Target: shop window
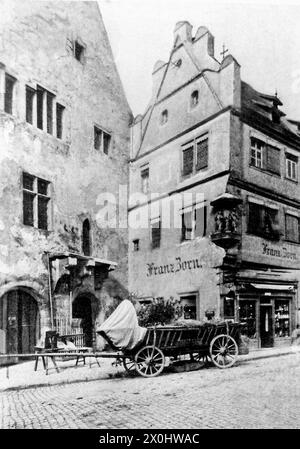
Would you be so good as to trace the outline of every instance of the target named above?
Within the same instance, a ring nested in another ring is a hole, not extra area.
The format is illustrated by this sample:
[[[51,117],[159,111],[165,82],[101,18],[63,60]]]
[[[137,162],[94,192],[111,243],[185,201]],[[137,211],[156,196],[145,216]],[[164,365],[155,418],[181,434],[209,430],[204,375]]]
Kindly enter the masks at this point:
[[[182,176],[188,176],[208,167],[208,136],[209,135],[205,134],[184,145],[182,148]]]
[[[160,246],[161,236],[161,222],[160,218],[154,218],[156,219],[151,219],[151,244],[152,248],[156,248]]]
[[[23,223],[26,225],[38,228],[43,230],[47,230],[49,226],[49,203],[50,199],[49,190],[49,182],[39,178],[33,176],[27,173],[23,173]]]
[[[290,318],[289,301],[287,300],[275,300],[275,337],[286,337],[290,336]]]
[[[239,321],[246,324],[244,331],[245,334],[250,338],[256,338],[256,301],[254,300],[241,300],[239,303]]]
[[[14,87],[16,79],[11,76],[7,74],[5,74],[5,86],[4,105],[4,109],[8,114],[12,114],[13,112],[13,99]]]
[[[149,192],[149,167],[145,168],[144,167],[141,171],[141,181],[142,191],[144,194],[148,194]]]
[[[181,237],[182,241],[191,240],[197,237],[204,237],[206,232],[207,208],[204,204],[197,204],[182,210],[182,235]]]
[[[280,237],[278,222],[278,210],[260,204],[249,202],[248,227],[248,231],[249,233],[273,240],[278,240]]]
[[[285,239],[291,242],[298,243],[300,242],[300,233],[299,218],[295,216],[286,213],[285,218]]]
[[[183,311],[183,318],[186,319],[192,319],[196,320],[197,318],[196,302],[197,296],[195,295],[185,295],[180,297],[180,303],[182,307]]]
[[[291,154],[286,154],[285,165],[286,174],[286,178],[291,179],[289,180],[297,181],[297,176],[298,162],[298,158],[295,156]]]
[[[34,104],[35,90],[28,86],[26,86],[26,122],[32,124],[33,124],[33,110]]]

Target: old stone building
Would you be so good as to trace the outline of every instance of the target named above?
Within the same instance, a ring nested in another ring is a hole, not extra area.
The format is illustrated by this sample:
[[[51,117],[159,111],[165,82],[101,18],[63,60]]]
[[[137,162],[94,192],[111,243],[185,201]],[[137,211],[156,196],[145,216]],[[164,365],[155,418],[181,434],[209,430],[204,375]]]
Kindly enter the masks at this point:
[[[31,353],[37,341],[48,329],[55,329],[64,334],[85,334],[85,345],[95,345],[94,327],[104,318],[115,298],[126,294],[127,280],[127,227],[104,230],[96,218],[103,205],[99,195],[108,192],[118,198],[120,184],[127,185],[128,175],[130,109],[126,100],[97,2],[32,2],[10,1],[2,4],[0,22],[0,271],[0,353]]]
[[[175,28],[173,44],[168,62],[158,61],[153,69],[153,93],[145,113],[135,118],[131,131],[131,166],[130,173],[131,195],[129,209],[130,236],[129,241],[129,283],[131,291],[145,300],[155,297],[176,298],[181,301],[184,317],[201,319],[208,315],[247,323],[247,331],[253,346],[270,346],[287,343],[299,319],[300,242],[299,237],[300,202],[299,172],[300,126],[298,122],[287,120],[280,108],[282,104],[276,95],[263,95],[241,80],[239,63],[229,54],[219,62],[214,55],[214,38],[208,29],[201,26],[194,35],[189,22],[178,22]]]

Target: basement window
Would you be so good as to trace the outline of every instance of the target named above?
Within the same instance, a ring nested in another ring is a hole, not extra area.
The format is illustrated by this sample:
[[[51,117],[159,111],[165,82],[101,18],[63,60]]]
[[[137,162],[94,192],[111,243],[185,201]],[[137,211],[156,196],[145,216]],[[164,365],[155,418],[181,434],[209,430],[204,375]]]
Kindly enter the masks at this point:
[[[22,181],[23,187],[23,223],[26,225],[38,228],[44,230],[48,230],[49,224],[49,201],[50,203],[49,186],[51,184],[47,181],[29,174],[24,172]]]
[[[14,86],[16,79],[11,76],[7,74],[5,74],[5,89],[4,108],[5,112],[9,114],[12,114],[13,110],[13,98]]]

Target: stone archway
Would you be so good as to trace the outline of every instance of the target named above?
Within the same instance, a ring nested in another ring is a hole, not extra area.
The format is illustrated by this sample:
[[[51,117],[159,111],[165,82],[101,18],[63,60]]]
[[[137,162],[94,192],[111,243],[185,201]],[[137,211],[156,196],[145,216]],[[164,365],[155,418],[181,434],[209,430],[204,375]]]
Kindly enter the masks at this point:
[[[6,292],[0,299],[0,352],[10,354],[34,353],[34,348],[40,335],[40,319],[39,308],[36,300],[32,294],[26,289],[16,288]]]

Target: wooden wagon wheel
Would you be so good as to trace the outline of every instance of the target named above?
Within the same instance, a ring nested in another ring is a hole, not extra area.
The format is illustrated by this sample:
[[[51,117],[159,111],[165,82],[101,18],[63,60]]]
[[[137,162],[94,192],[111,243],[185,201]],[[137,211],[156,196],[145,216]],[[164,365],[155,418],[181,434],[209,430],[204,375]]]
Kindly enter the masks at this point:
[[[228,368],[232,366],[235,362],[238,354],[238,348],[237,344],[233,338],[229,335],[224,334],[220,334],[213,338],[210,344],[210,355],[213,363],[219,368]]]
[[[125,369],[129,374],[133,374],[136,370],[136,367],[134,359],[130,357],[124,357],[122,362]]]
[[[160,349],[154,346],[146,346],[140,349],[137,353],[135,357],[135,367],[137,372],[144,377],[154,377],[159,375],[163,371],[165,363],[165,359],[164,355]]]
[[[198,353],[192,353],[190,354],[190,358],[192,362],[197,362],[200,366],[200,368],[203,368],[207,363],[208,365],[208,358],[207,354],[204,354],[200,352],[196,352]]]

